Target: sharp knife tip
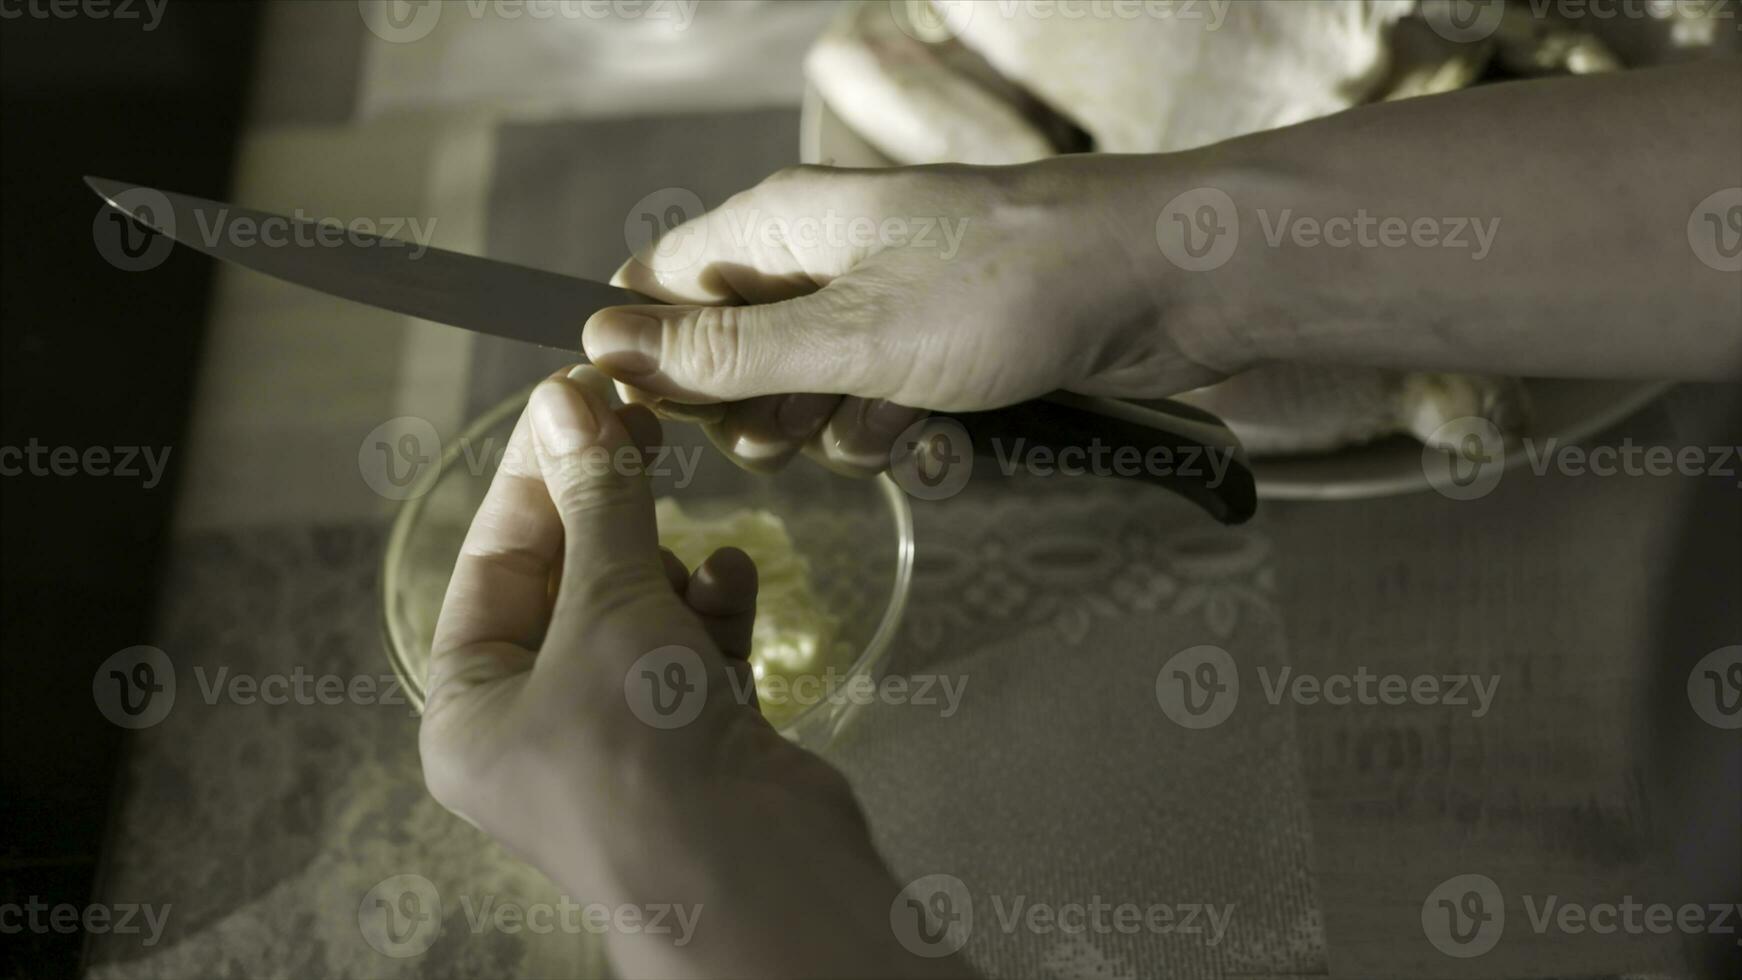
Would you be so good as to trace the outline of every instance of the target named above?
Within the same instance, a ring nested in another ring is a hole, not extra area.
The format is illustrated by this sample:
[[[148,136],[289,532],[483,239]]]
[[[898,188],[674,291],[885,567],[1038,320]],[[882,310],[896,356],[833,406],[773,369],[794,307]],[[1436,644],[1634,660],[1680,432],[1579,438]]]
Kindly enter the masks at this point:
[[[166,231],[163,224],[166,214],[172,215],[175,210],[174,196],[142,185],[86,174],[82,179],[109,207],[146,227],[175,238],[173,231]]]
[[[133,186],[124,182],[86,174],[82,179],[86,185],[107,203],[111,206],[123,211],[128,210],[117,202],[117,197],[123,192]]]

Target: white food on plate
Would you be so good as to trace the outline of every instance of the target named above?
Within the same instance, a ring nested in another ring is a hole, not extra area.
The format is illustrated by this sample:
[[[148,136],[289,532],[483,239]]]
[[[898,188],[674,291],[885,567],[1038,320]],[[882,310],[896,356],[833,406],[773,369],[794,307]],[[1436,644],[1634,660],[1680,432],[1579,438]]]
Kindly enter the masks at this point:
[[[1013,104],[951,66],[937,46],[929,45],[904,32],[895,21],[898,9],[883,3],[849,4],[806,56],[806,74],[837,114],[890,158],[908,164],[942,163],[1001,164],[1029,161],[1051,155],[1051,147],[1039,128],[1028,123]]]
[[[1332,451],[1341,447],[1363,444],[1401,431],[1438,448],[1459,448],[1442,444],[1435,434],[1448,422],[1467,417],[1489,418],[1502,432],[1517,432],[1529,405],[1521,382],[1517,379],[1271,362],[1217,385],[1182,394],[1176,398],[1220,416],[1240,437],[1246,450],[1255,456]]]
[[[1080,124],[1101,152],[1161,152],[1193,148],[1237,136],[1320,117],[1370,99],[1390,66],[1385,36],[1391,25],[1414,10],[1414,0],[1355,0],[1323,4],[1290,0],[1256,0],[1228,5],[1179,5],[1150,16],[1043,16],[1038,5],[975,4],[961,19],[955,35],[1006,77]]]

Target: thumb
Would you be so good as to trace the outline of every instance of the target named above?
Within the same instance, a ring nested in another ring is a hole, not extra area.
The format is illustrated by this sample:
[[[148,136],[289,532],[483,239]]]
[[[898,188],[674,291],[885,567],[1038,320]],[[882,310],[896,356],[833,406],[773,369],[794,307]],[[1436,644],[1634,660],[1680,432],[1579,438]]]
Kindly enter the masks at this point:
[[[558,691],[595,690],[642,723],[657,729],[682,728],[699,717],[707,704],[731,705],[733,692],[749,686],[747,662],[733,668],[719,653],[706,628],[673,589],[658,548],[654,501],[637,442],[628,422],[643,407],[611,412],[608,397],[610,383],[598,370],[584,366],[536,388],[527,407],[540,470],[562,523],[565,538],[562,577],[544,643],[533,665],[534,672],[553,682],[541,689]],[[543,704],[560,712],[573,711],[573,702],[561,697]]]
[[[582,365],[566,376],[548,380],[534,389],[527,408],[539,470],[560,519],[564,536],[562,575],[547,637],[569,637],[596,632],[602,621],[622,612],[632,621],[643,602],[676,605],[660,556],[652,492],[637,441],[625,423],[626,415],[611,410],[608,381],[598,370]]]
[[[736,401],[760,395],[805,392],[883,397],[894,378],[887,358],[874,356],[873,335],[848,285],[838,282],[810,294],[773,303],[745,306],[640,306],[608,308],[593,315],[583,330],[583,347],[590,360],[616,380],[660,397],[682,402]]]

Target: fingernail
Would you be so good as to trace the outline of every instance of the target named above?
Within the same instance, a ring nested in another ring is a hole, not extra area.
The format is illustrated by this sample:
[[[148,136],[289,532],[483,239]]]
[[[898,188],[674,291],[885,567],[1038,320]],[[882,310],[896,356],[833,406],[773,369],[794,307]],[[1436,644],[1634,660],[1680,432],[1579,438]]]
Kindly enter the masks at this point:
[[[582,345],[590,360],[613,376],[632,380],[654,374],[659,368],[661,321],[651,316],[619,309],[607,309],[594,314],[583,328]]]
[[[783,435],[792,440],[805,440],[823,424],[835,408],[837,401],[833,396],[807,394],[792,394],[784,397],[777,409],[776,417],[778,426]]]
[[[596,409],[581,386],[565,380],[542,383],[533,393],[530,407],[534,431],[540,445],[548,454],[561,455],[577,452],[594,441],[598,432]]]
[[[874,399],[864,403],[861,419],[864,426],[867,430],[880,436],[896,436],[916,420],[923,412],[881,399]]]
[[[661,398],[653,406],[656,415],[669,420],[699,424],[708,424],[722,422],[726,416],[726,405],[715,403],[684,403]]]
[[[658,400],[656,397],[622,382],[614,381],[613,387],[618,400],[625,405],[642,404],[652,408]]]
[[[586,364],[579,364],[567,371],[566,377],[575,382],[590,396],[589,400],[594,404],[608,406],[612,404],[613,384],[610,378],[597,368]]]

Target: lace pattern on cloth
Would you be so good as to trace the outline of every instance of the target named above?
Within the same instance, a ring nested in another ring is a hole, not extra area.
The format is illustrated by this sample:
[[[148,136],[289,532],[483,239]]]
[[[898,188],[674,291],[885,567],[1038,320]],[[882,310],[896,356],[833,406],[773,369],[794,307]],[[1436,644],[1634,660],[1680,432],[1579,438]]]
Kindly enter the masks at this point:
[[[903,635],[889,669],[912,678],[936,674],[962,687],[959,705],[873,704],[863,710],[829,754],[851,777],[870,815],[875,838],[903,884],[933,874],[959,879],[973,913],[964,951],[989,976],[1071,979],[1320,973],[1325,969],[1324,938],[1311,870],[1311,837],[1291,708],[1249,693],[1223,724],[1191,731],[1171,721],[1157,701],[1157,675],[1175,652],[1206,644],[1227,650],[1241,673],[1286,662],[1267,543],[1263,530],[1219,528],[1173,498],[1114,482],[1016,479],[943,502],[915,505],[916,573]],[[1156,916],[1161,928],[1121,926],[1119,917]],[[1224,917],[1221,934],[1212,935],[1209,910]]]

